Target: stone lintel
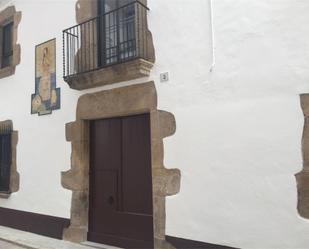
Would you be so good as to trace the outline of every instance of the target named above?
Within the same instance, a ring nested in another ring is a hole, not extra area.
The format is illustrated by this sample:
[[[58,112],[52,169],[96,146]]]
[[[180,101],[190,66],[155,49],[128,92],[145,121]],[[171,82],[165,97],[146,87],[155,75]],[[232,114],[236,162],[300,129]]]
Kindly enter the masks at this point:
[[[78,102],[77,113],[77,119],[88,120],[121,116],[131,115],[149,112],[156,109],[157,105],[157,96],[154,84],[154,82],[149,82],[147,83],[134,85],[108,90],[90,94],[86,94],[81,97]]]

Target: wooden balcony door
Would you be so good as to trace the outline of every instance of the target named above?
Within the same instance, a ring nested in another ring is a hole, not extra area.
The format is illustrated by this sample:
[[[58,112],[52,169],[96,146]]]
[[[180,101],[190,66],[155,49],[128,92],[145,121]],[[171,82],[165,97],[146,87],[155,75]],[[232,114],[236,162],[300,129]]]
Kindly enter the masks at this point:
[[[153,248],[153,212],[152,189],[151,153],[150,142],[150,114],[132,116],[99,120],[92,121],[90,125],[90,180],[89,213],[89,225],[88,240],[94,242],[126,248]]]

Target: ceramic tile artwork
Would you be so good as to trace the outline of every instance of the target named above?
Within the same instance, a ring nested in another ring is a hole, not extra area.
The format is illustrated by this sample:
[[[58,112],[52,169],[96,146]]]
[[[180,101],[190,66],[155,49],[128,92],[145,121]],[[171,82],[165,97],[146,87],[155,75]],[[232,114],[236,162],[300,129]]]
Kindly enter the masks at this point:
[[[53,39],[36,46],[35,53],[35,92],[32,96],[31,101],[31,114],[37,114],[42,115],[51,114],[53,110],[60,109],[60,88],[56,88],[56,39]]]

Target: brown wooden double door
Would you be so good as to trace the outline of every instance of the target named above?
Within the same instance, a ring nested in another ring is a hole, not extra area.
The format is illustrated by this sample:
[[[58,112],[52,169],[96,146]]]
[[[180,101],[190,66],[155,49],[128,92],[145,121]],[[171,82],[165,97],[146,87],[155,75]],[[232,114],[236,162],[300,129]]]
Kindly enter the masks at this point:
[[[99,120],[92,121],[90,125],[90,182],[89,225],[88,240],[99,243],[112,245],[127,248],[153,248],[153,215],[152,192],[151,156],[150,141],[150,114],[132,116]]]

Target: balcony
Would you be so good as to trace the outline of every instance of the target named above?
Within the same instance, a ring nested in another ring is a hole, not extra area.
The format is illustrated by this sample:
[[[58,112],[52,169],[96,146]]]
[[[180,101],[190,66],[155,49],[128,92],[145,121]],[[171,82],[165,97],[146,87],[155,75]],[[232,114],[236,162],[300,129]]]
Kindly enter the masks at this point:
[[[73,89],[81,90],[90,88],[149,76],[152,67],[154,62],[154,52],[151,34],[148,29],[147,24],[147,16],[148,8],[138,0],[117,9],[111,11],[101,16],[96,17],[67,29],[63,30],[63,69],[64,79],[69,85]]]

